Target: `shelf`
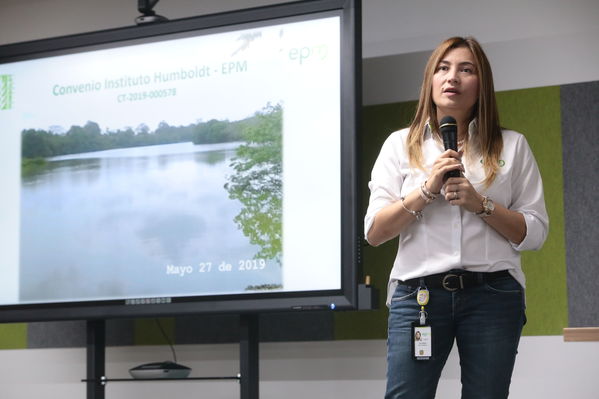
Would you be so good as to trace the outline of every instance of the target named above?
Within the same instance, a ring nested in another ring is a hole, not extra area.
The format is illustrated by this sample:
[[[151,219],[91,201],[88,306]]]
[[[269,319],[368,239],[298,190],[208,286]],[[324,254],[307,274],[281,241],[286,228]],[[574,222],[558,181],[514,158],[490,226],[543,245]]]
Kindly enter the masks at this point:
[[[239,381],[241,378],[240,374],[236,376],[228,376],[206,377],[194,377],[172,378],[107,378],[103,377],[99,379],[82,379],[81,382],[98,382],[102,384],[105,384],[109,382],[133,382],[156,381],[196,381],[201,380],[205,381],[210,380],[234,380]]]
[[[599,327],[574,327],[572,328],[564,328],[563,331],[564,341],[569,342],[599,341]]]
[[[87,362],[86,379],[80,380],[86,383],[86,399],[105,399],[105,389],[108,382],[136,382],[153,381],[157,382],[174,381],[218,381],[233,380],[239,383],[241,399],[259,399],[259,326],[257,314],[241,314],[240,319],[240,372],[235,376],[168,378],[106,378],[105,373],[105,352],[106,348],[105,325],[105,320],[88,320],[86,326],[86,348]]]

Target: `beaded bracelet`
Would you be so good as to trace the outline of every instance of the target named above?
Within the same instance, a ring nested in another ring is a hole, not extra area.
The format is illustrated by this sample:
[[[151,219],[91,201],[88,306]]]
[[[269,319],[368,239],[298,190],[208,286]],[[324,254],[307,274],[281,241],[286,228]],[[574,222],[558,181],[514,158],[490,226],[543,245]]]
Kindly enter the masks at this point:
[[[421,220],[423,215],[422,212],[423,211],[417,211],[411,210],[406,207],[404,203],[404,197],[401,197],[401,203],[404,210],[405,210],[416,218],[416,220],[420,221]]]
[[[426,180],[421,184],[420,189],[420,196],[425,200],[426,204],[430,204],[432,202],[437,198],[437,194],[434,194],[426,188],[426,184],[427,180]]]

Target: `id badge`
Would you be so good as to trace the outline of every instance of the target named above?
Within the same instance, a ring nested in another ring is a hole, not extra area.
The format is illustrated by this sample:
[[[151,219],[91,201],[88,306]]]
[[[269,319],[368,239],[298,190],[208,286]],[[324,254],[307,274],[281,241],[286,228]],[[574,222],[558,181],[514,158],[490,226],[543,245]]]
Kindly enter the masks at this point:
[[[422,325],[418,322],[414,322],[412,325],[412,331],[413,353],[415,360],[429,360],[432,355],[432,330],[430,325]]]

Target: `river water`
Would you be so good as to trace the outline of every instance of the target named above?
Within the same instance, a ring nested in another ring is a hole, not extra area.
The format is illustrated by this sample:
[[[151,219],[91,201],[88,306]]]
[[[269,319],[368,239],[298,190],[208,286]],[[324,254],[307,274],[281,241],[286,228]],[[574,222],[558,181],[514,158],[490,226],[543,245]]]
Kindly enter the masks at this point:
[[[44,170],[22,178],[20,247],[21,253],[20,298],[22,302],[67,301],[224,294],[246,292],[247,287],[266,284],[280,285],[282,280],[281,266],[274,261],[253,259],[259,248],[251,244],[233,220],[242,207],[238,201],[229,199],[224,185],[233,171],[229,166],[239,143],[200,145],[179,143],[173,144],[110,150],[50,158]]]

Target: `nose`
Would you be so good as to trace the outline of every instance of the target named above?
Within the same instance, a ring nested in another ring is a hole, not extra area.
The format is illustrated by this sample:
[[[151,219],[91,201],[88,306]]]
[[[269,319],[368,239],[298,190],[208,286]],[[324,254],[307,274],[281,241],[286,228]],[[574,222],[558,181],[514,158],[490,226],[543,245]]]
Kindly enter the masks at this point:
[[[458,72],[455,68],[451,68],[447,74],[446,77],[448,82],[454,84],[459,82],[458,73]]]
[[[447,81],[450,83],[455,84],[459,82],[458,75],[456,73],[452,73],[447,76]]]

